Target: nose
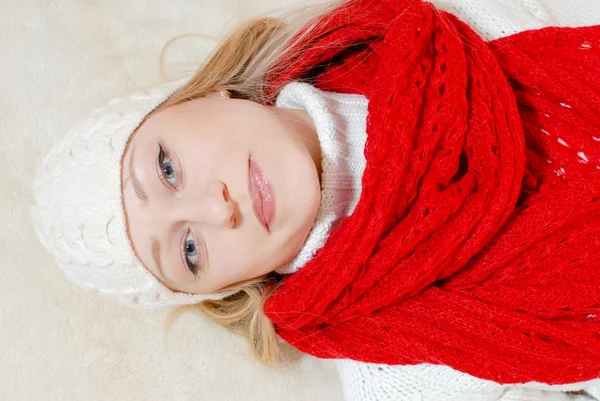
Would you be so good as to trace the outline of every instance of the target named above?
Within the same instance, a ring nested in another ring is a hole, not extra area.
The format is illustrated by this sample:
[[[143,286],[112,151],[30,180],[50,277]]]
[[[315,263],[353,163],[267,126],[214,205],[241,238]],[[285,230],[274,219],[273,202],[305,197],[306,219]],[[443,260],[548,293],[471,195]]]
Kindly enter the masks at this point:
[[[191,199],[187,199],[185,203],[189,206],[186,209],[190,208],[189,218],[205,224],[222,227],[231,228],[235,227],[235,211],[236,205],[230,197],[226,186],[222,181],[213,180],[208,183],[206,189],[200,197],[200,201]]]

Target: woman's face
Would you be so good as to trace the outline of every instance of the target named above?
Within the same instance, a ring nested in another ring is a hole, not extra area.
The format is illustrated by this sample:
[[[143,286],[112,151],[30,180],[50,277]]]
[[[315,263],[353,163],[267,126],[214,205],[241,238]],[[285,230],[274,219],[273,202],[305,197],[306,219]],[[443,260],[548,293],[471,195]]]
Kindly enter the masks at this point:
[[[190,293],[212,293],[231,284],[263,275],[276,269],[295,256],[306,238],[316,217],[320,201],[320,151],[318,139],[310,118],[305,111],[282,109],[264,106],[251,101],[211,96],[190,101],[152,113],[131,138],[122,160],[122,191],[129,236],[136,254],[147,269],[171,290]]]

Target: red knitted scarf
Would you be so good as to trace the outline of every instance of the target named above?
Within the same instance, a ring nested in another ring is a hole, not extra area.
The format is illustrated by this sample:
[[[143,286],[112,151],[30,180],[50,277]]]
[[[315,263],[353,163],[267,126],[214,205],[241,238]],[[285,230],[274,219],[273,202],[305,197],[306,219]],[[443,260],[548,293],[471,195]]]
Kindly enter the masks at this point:
[[[328,14],[285,60],[286,69],[272,77],[271,95],[290,80],[305,79],[324,90],[363,94],[370,99],[362,194],[353,214],[344,219],[315,258],[297,273],[288,277],[264,307],[281,337],[301,351],[323,358],[348,358],[359,361],[390,364],[440,363],[474,376],[502,383],[537,381],[553,384],[576,382],[600,377],[600,108],[600,27],[540,29],[486,42],[454,16],[417,0],[362,0],[349,3]]]

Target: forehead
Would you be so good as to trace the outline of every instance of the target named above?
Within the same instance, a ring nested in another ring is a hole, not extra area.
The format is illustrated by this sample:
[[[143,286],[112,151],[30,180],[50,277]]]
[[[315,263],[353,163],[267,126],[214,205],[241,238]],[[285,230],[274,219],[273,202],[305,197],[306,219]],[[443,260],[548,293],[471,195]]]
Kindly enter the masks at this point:
[[[189,101],[176,105],[158,109],[151,112],[131,135],[128,145],[142,141],[149,136],[156,136],[164,132],[179,129],[189,123],[189,120],[201,113],[202,108],[194,107],[194,101]]]
[[[154,111],[146,119],[137,129],[138,136],[144,136],[148,133],[158,133],[173,130],[183,130],[191,126],[196,127],[200,124],[204,127],[211,128],[227,126],[245,126],[248,122],[264,119],[267,108],[255,102],[242,99],[228,99],[208,97],[201,97]]]
[[[133,150],[140,144],[152,138],[156,137],[157,133],[161,131],[161,127],[168,123],[172,126],[178,120],[172,117],[176,117],[178,112],[189,101],[182,104],[163,108],[159,107],[148,114],[141,123],[132,133],[126,145],[125,151],[121,160],[121,164],[122,180],[127,178],[129,174],[129,165],[131,161]]]
[[[170,144],[183,143],[187,149],[191,143],[190,140],[207,139],[213,140],[220,139],[228,143],[235,140],[240,141],[248,138],[247,132],[253,131],[253,135],[259,134],[267,127],[271,125],[272,115],[268,112],[268,108],[252,101],[240,99],[227,99],[207,97],[202,97],[164,108],[151,112],[130,137],[122,161],[122,168],[126,166],[132,148],[143,150],[149,146],[152,141],[168,140]],[[220,133],[216,136],[212,134]]]

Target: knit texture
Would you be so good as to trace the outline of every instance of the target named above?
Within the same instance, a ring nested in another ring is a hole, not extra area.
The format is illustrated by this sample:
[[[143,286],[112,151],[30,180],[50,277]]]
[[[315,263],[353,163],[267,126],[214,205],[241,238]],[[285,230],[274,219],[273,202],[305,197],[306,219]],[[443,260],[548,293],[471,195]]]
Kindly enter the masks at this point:
[[[360,195],[362,174],[365,166],[363,151],[366,137],[366,121],[368,101],[363,95],[350,95],[325,92],[305,83],[293,82],[283,88],[275,102],[278,107],[306,109],[313,120],[322,149],[323,159],[322,194],[320,212],[309,236],[296,258],[284,268],[277,270],[281,273],[293,273],[298,270],[313,257],[342,218],[352,213]],[[373,401],[417,399],[421,401],[460,401],[535,400],[591,400],[588,396],[576,397],[558,392],[584,390],[592,395],[600,395],[600,379],[590,382],[548,386],[528,382],[527,387],[503,385],[487,380],[480,379],[445,366],[428,364],[408,365],[393,365],[373,364],[340,359],[335,361],[343,386],[346,401]]]
[[[311,260],[343,218],[351,214],[357,204],[361,191],[361,181],[366,163],[363,153],[366,139],[366,121],[368,100],[360,95],[331,93],[322,91],[306,83],[293,82],[286,85],[279,94],[276,103],[276,107],[306,110],[314,123],[321,149],[322,165],[320,206],[314,223],[308,236],[297,255],[289,262],[276,271],[282,274],[294,273]]]
[[[306,83],[292,82],[283,88],[276,101],[277,107],[306,109],[313,120],[321,144],[323,160],[322,193],[320,211],[309,236],[297,256],[285,268],[277,269],[279,273],[294,273],[311,260],[343,217],[352,213],[360,195],[362,174],[365,166],[363,151],[366,137],[366,121],[368,101],[364,96],[340,94],[322,91]],[[416,399],[423,401],[444,401],[466,400],[481,401],[514,400],[531,401],[540,399],[549,400],[590,400],[589,396],[576,396],[564,394],[559,392],[584,390],[591,395],[600,396],[600,379],[589,382],[553,386],[530,383],[525,387],[503,385],[487,380],[480,379],[445,366],[428,364],[408,365],[393,365],[373,364],[340,359],[335,362],[342,382],[346,401],[374,401]]]
[[[593,401],[600,400],[600,380],[564,385],[546,385],[530,383],[521,385],[501,384],[475,377],[455,370],[447,366],[427,364],[407,365],[389,365],[365,363],[348,360],[336,360],[335,364],[341,378],[345,401],[395,401],[399,400],[440,401],[550,401]],[[579,395],[564,393],[568,391],[578,392],[585,389],[586,395]]]
[[[440,0],[431,2],[437,7],[449,12],[458,17],[472,28],[485,40],[491,40],[517,33],[525,30],[542,28],[550,25],[554,26],[559,24],[545,4],[549,0],[521,0],[517,1],[511,0]]]
[[[155,278],[144,266],[135,253],[127,232],[127,225],[123,207],[121,180],[121,161],[130,137],[147,115],[162,103],[190,78],[184,78],[125,96],[111,101],[74,126],[48,153],[38,167],[33,185],[35,203],[30,210],[36,233],[40,241],[54,257],[67,278],[76,285],[128,306],[157,307],[197,303],[207,299],[220,299],[233,293],[228,291],[211,294],[191,294],[172,291]]]
[[[293,79],[310,79],[322,90],[364,94],[370,99],[362,195],[353,214],[344,220],[317,254],[301,271],[287,278],[281,289],[266,302],[265,310],[284,339],[304,352],[323,358],[343,358],[385,364],[440,363],[471,375],[501,383],[540,382],[554,384],[582,381],[600,377],[600,295],[596,289],[600,280],[600,184],[599,163],[600,87],[600,27],[532,30],[487,43],[455,17],[419,1],[364,1],[352,2],[323,19],[308,38],[284,60],[285,68],[272,77],[272,92]]]

